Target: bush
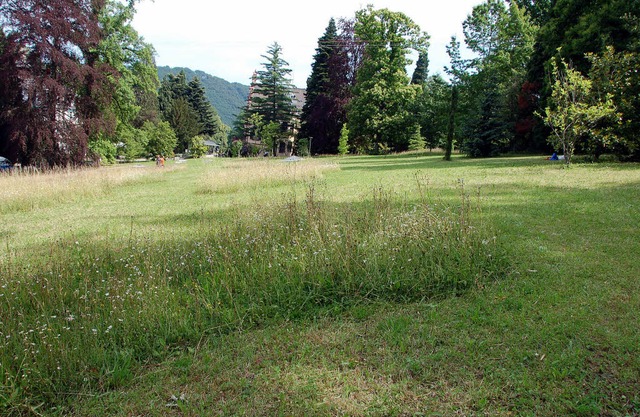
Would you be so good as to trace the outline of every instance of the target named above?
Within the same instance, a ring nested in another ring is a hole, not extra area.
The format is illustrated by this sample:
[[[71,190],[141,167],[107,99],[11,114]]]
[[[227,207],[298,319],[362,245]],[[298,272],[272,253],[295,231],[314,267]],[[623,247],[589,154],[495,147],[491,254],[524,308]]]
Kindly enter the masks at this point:
[[[111,164],[115,163],[117,154],[117,148],[115,144],[105,139],[99,139],[89,143],[89,148],[90,152],[95,158],[99,160],[101,164]]]
[[[155,123],[148,121],[143,124],[143,131],[145,132],[148,139],[147,149],[146,150],[148,155],[156,155],[173,156],[178,141],[175,133],[168,122],[164,121]]]
[[[118,129],[117,134],[122,146],[119,150],[118,154],[123,156],[128,160],[133,160],[139,158],[143,158],[147,156],[147,144],[148,140],[147,133],[143,130],[137,129],[130,127],[123,127]]]
[[[189,152],[191,156],[195,158],[199,158],[207,154],[208,149],[205,143],[205,139],[202,135],[198,135],[193,137],[189,141]]]
[[[309,140],[306,138],[302,138],[297,141],[296,146],[296,154],[299,156],[309,156],[310,154],[310,147]]]

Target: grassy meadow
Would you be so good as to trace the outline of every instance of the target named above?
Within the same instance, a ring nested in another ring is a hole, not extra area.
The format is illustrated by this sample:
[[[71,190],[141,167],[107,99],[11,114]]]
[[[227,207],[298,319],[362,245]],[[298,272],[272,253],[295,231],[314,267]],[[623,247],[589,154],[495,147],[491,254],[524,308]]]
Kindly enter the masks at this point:
[[[213,415],[354,416],[639,416],[640,404],[640,164],[574,164],[570,169],[536,156],[443,161],[440,154],[411,154],[308,159],[290,163],[277,159],[207,159],[170,162],[163,168],[147,163],[31,175],[0,175],[0,416],[209,416]]]

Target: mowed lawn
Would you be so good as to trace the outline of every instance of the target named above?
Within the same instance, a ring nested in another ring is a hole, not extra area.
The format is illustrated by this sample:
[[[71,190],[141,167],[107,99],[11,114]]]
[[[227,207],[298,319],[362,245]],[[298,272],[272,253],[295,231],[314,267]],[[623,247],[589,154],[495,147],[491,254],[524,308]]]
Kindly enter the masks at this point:
[[[297,306],[295,296],[286,294],[286,279],[273,285],[244,276],[242,283],[199,310],[190,304],[196,298],[176,296],[168,306],[184,307],[195,321],[207,310],[225,329],[191,327],[165,312],[163,340],[129,353],[121,342],[114,347],[116,356],[77,366],[86,383],[59,386],[73,376],[52,376],[46,389],[29,382],[48,379],[43,370],[56,369],[55,356],[47,357],[51,364],[37,369],[38,351],[28,356],[40,379],[30,379],[28,366],[14,367],[4,350],[0,411],[9,414],[96,416],[325,415],[376,416],[400,415],[575,416],[640,416],[640,164],[576,164],[567,169],[540,156],[473,159],[458,157],[447,163],[437,154],[405,154],[401,155],[306,159],[301,161],[205,159],[169,164],[163,169],[147,163],[31,177],[0,177],[0,272],[0,330],[4,348],[17,350],[14,340],[34,329],[44,334],[66,315],[68,330],[81,321],[80,312],[65,310],[75,295],[57,287],[56,314],[46,309],[29,324],[20,324],[24,314],[46,304],[30,291],[20,292],[30,279],[54,287],[57,275],[89,287],[79,275],[116,280],[126,271],[167,271],[162,280],[172,280],[173,268],[184,271],[179,282],[172,281],[157,298],[140,299],[140,303],[158,303],[189,285],[207,301],[216,292],[188,279],[189,264],[200,275],[199,246],[213,234],[252,231],[252,251],[264,250],[265,264],[237,274],[264,273],[277,256],[268,237],[282,227],[295,234],[299,210],[351,231],[339,217],[374,225],[381,252],[366,252],[362,239],[353,249],[364,256],[379,254],[378,268],[401,268],[415,264],[415,257],[402,258],[403,244],[383,249],[391,232],[402,236],[403,222],[388,230],[384,224],[406,215],[414,228],[424,213],[453,237],[442,246],[464,241],[482,257],[495,256],[500,262],[477,260],[447,248],[443,256],[458,256],[473,275],[488,270],[486,278],[443,284],[444,292],[404,283],[377,281],[376,270],[338,250],[329,259],[359,266],[327,271],[362,275],[360,285],[341,287],[333,281],[305,290],[314,297],[308,306]],[[82,339],[116,330],[138,306],[131,300],[124,313],[103,310],[114,317],[113,328],[87,329]],[[240,315],[239,302],[253,285],[278,294],[250,299]],[[304,218],[305,231],[318,231],[318,241],[326,242],[327,225]],[[442,225],[438,219],[451,213],[468,231],[461,234]],[[122,336],[143,345],[146,333],[133,328]],[[430,253],[434,262],[419,267],[450,268],[446,260]],[[241,245],[228,263],[243,262]],[[144,328],[153,334],[154,316],[149,314]],[[72,271],[74,265],[91,265],[95,271]],[[290,252],[305,242],[301,235],[286,250]],[[74,350],[72,336],[64,346],[54,348]],[[371,216],[358,217],[359,210],[372,209]],[[352,248],[346,235],[339,248]],[[114,260],[104,264],[100,252]],[[187,248],[179,255],[162,253]],[[166,259],[167,265],[146,265]],[[230,306],[220,314],[228,297]],[[424,250],[407,244],[407,250]]]

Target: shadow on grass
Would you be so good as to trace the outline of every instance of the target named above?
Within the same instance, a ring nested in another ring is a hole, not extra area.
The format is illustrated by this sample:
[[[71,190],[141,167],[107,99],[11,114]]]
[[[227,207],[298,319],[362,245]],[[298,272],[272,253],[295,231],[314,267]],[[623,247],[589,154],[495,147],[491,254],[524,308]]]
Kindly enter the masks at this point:
[[[472,158],[461,155],[454,156],[451,161],[444,161],[442,155],[424,154],[400,154],[398,155],[372,156],[364,156],[351,158],[340,163],[341,169],[347,171],[355,170],[372,171],[418,170],[431,168],[435,169],[452,168],[479,168],[484,170],[499,169],[510,167],[532,167],[537,166],[561,169],[566,169],[562,161],[548,161],[544,155],[511,156],[488,158]],[[597,163],[575,164],[567,169],[578,168],[584,166],[597,169],[612,169],[618,171],[637,170],[640,164],[636,163],[608,163]]]

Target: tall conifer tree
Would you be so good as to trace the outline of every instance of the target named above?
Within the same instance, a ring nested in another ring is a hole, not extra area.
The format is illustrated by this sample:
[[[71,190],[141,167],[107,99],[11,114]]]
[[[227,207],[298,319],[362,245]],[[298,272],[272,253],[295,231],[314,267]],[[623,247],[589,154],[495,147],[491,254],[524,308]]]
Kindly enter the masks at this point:
[[[199,134],[207,135],[212,137],[217,135],[221,132],[225,130],[222,122],[217,112],[206,97],[206,90],[198,77],[194,77],[188,84],[187,93],[189,103],[192,107],[198,116],[198,120],[201,127]]]
[[[300,136],[310,139],[311,153],[337,153],[337,142],[341,126],[332,110],[333,102],[330,92],[331,88],[330,63],[338,47],[336,21],[331,18],[324,34],[318,41],[318,46],[313,60],[311,74],[307,81],[306,100],[302,111]]]
[[[419,54],[419,56],[416,65],[416,67],[412,75],[411,84],[423,85],[426,81],[428,76],[428,66],[429,62],[428,55],[425,51]]]
[[[295,113],[295,109],[292,100],[292,92],[293,86],[290,77],[291,70],[288,62],[282,58],[282,47],[275,41],[269,48],[266,55],[261,56],[267,60],[262,64],[264,69],[257,72],[252,88],[251,104],[249,108],[249,113],[262,115],[265,124],[276,123],[280,128],[279,137],[283,138],[291,134]],[[276,155],[279,142],[275,140],[272,151]]]

